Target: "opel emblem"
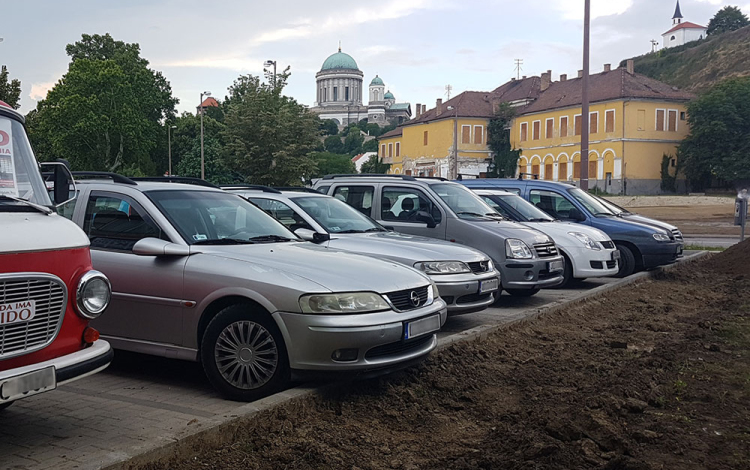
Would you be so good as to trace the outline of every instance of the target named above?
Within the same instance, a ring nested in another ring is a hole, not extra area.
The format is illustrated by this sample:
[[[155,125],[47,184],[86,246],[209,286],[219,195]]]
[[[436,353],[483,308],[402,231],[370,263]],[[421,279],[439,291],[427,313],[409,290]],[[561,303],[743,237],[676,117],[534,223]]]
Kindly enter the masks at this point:
[[[417,292],[413,290],[410,294],[410,301],[413,307],[418,307],[420,303],[420,298]]]

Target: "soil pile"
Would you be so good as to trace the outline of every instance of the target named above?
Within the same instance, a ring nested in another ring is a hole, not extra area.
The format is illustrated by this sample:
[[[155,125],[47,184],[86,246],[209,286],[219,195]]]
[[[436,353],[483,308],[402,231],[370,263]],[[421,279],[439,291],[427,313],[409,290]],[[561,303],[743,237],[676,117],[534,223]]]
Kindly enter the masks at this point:
[[[750,469],[750,278],[750,245],[749,241],[703,263],[690,263],[649,280],[492,335],[487,340],[455,345],[432,356],[424,365],[390,377],[338,387],[336,391],[260,414],[254,422],[237,430],[224,448],[198,449],[199,455],[147,465],[144,469],[180,468],[191,469],[435,469],[605,469],[609,470],[686,469]]]

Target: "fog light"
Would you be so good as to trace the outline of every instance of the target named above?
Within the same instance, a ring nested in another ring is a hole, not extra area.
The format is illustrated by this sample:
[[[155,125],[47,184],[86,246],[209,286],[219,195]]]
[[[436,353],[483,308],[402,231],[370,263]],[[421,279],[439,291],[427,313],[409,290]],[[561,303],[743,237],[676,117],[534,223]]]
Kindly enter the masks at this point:
[[[533,280],[534,276],[534,275],[533,271],[526,271],[524,274],[524,276],[525,280],[529,281]]]
[[[340,349],[333,352],[331,356],[334,361],[341,362],[352,362],[357,360],[358,356],[358,349],[354,348],[349,348],[347,349]]]
[[[84,331],[83,335],[83,339],[84,343],[91,344],[92,344],[98,340],[100,336],[99,332],[95,329],[90,327],[87,327]]]

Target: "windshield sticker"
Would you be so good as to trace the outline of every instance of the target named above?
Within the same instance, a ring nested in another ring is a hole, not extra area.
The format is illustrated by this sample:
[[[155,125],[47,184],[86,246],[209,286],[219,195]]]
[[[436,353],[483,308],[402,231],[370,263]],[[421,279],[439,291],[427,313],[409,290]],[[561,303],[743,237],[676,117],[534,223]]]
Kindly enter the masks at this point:
[[[14,164],[12,150],[12,134],[11,121],[6,119],[0,119],[0,195],[15,197],[19,195],[18,190],[17,179]]]
[[[192,236],[195,241],[200,241],[207,240],[208,238],[206,235],[202,234],[196,234]]]

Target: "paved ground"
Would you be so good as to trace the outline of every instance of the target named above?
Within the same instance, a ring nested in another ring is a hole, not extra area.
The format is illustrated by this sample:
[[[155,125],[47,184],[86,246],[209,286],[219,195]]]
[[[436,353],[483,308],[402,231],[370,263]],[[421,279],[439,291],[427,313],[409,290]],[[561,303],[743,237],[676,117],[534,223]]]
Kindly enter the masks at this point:
[[[221,399],[208,384],[198,364],[122,352],[118,352],[112,365],[106,371],[51,392],[20,401],[3,412],[0,430],[0,469],[88,469],[99,468],[120,462],[195,432],[245,414],[259,407],[261,403],[239,403]],[[568,300],[589,289],[615,281],[611,279],[600,279],[584,283],[576,289],[543,291],[532,298],[515,298],[504,294],[499,306],[482,312],[450,318],[441,334],[443,338],[481,325],[507,323],[535,313],[539,307]],[[266,404],[280,401],[300,391],[281,392],[262,401]]]

